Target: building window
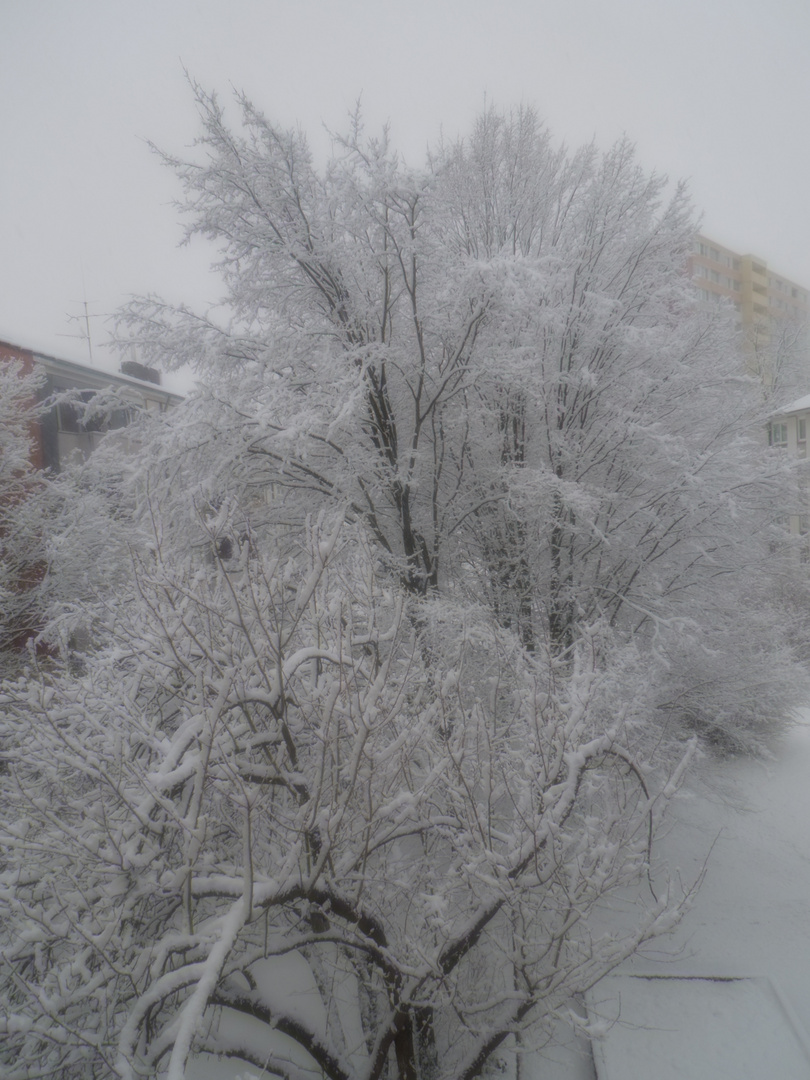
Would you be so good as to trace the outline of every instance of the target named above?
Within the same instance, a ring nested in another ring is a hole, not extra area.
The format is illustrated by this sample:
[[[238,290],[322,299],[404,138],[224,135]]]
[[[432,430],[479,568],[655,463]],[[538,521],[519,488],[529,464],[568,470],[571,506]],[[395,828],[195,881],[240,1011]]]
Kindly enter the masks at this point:
[[[58,427],[60,431],[73,434],[89,432],[98,432],[103,430],[103,420],[99,417],[85,418],[85,410],[81,406],[67,402],[63,402],[58,405],[57,411],[58,421]],[[82,403],[89,404],[95,395],[93,391],[82,391],[78,396]]]
[[[770,446],[780,448],[786,448],[788,443],[787,422],[773,422],[768,425],[768,438]]]
[[[133,410],[126,407],[112,410],[108,415],[85,416],[85,411],[80,405],[67,402],[60,402],[57,407],[57,425],[59,431],[72,434],[81,434],[91,432],[99,433],[128,426],[133,420]],[[95,395],[95,391],[82,391],[78,396],[79,400],[85,405],[90,403]]]
[[[133,410],[129,408],[114,409],[110,414],[108,420],[107,425],[110,430],[116,430],[127,426],[133,421]]]
[[[60,403],[57,407],[57,426],[60,432],[77,433],[81,430],[78,410],[72,405],[64,403]]]
[[[806,418],[800,418],[797,422],[797,440],[800,442],[806,442]]]

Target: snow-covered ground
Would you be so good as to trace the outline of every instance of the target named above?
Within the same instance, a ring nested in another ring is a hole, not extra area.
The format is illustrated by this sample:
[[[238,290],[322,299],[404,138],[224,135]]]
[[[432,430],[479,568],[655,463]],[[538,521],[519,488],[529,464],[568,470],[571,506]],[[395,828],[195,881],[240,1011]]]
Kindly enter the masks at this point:
[[[810,1046],[810,713],[782,739],[770,763],[741,759],[703,761],[692,789],[680,796],[672,810],[662,849],[670,868],[688,884],[696,880],[706,865],[705,878],[688,913],[671,937],[656,941],[593,993],[591,1002],[606,1019],[621,1018],[610,1027],[595,1055],[605,1080],[640,1080],[642,1075],[694,1080],[799,1080],[810,1075],[806,1048]],[[592,1080],[596,1074],[590,1049],[582,1043],[522,1060],[520,1080]],[[254,1075],[248,1070],[198,1062],[194,1080]],[[646,1043],[650,1054],[667,1054],[652,1070],[640,1065]],[[672,976],[654,980],[627,978],[636,975]]]
[[[603,1000],[612,995],[614,1006],[623,992],[622,1020],[605,1038],[603,1060],[608,1062],[612,1040],[615,1061],[628,1060],[626,1047],[646,1041],[670,1048],[680,1044],[681,1056],[672,1075],[684,1080],[757,1080],[764,1076],[787,1080],[810,1076],[810,1061],[803,1047],[810,1045],[810,715],[775,748],[775,760],[766,764],[745,759],[703,763],[700,774],[701,792],[678,799],[664,847],[671,868],[679,868],[685,881],[694,881],[708,855],[706,876],[691,908],[672,937],[656,943],[622,969],[626,973],[684,976],[749,976],[750,982],[617,979],[603,988]],[[666,1037],[649,1032],[650,1018],[657,1012],[668,1017]],[[639,1073],[627,1068],[605,1071],[606,1079],[634,1080]],[[721,1051],[731,1038],[734,1052],[711,1063],[712,1050]],[[703,1040],[704,1052],[697,1053],[697,1041]],[[658,1067],[656,1076],[671,1075]],[[763,1071],[763,1059],[771,1065]]]
[[[593,1054],[599,1080],[625,1080],[653,1076],[658,1080],[735,1080],[773,1077],[782,1080],[806,1080],[810,1073],[810,1054],[792,1010],[768,977],[714,977],[666,976],[612,975],[602,981],[589,996],[591,1010],[613,1020],[606,1037],[594,1041]]]
[[[714,786],[714,792],[680,800],[675,807],[673,829],[667,840],[669,862],[691,880],[711,847],[706,876],[693,905],[666,949],[680,948],[678,956],[661,961],[654,951],[636,960],[634,967],[695,974],[766,975],[775,981],[791,1003],[804,1027],[810,1032],[810,716],[803,723],[788,734],[776,750],[776,761],[766,764],[745,759],[705,764],[702,780]]]

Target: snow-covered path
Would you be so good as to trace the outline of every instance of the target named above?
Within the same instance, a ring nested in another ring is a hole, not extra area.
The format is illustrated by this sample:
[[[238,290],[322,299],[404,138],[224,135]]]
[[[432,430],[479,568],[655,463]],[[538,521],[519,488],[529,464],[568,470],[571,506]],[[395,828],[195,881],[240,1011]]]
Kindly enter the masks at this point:
[[[693,881],[711,848],[705,879],[692,907],[671,939],[663,943],[669,958],[662,962],[657,946],[633,962],[631,970],[720,975],[759,975],[771,977],[788,1000],[806,1030],[810,1033],[810,717],[787,735],[776,750],[776,760],[767,764],[749,760],[705,763],[701,781],[714,791],[680,799],[674,808],[672,829],[664,844],[670,867],[680,869],[685,879]]]
[[[602,1017],[621,1011],[622,1021],[609,1030],[597,1053],[601,1077],[631,1080],[642,1073],[688,1080],[757,1080],[766,1075],[783,1080],[804,1080],[810,1073],[810,728],[806,721],[783,738],[770,765],[745,759],[704,763],[699,779],[703,791],[682,796],[674,808],[663,850],[672,872],[679,869],[685,882],[695,881],[708,857],[705,879],[691,908],[672,937],[656,943],[595,990],[590,999]],[[676,978],[687,975],[716,979],[747,978],[744,982]],[[626,979],[627,974],[670,976],[665,979]]]

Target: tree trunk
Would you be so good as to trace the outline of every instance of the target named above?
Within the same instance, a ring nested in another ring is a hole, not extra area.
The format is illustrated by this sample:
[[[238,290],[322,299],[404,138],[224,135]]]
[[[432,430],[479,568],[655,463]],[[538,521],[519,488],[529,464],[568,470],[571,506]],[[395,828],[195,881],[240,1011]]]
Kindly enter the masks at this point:
[[[399,1011],[396,1018],[394,1044],[397,1067],[397,1080],[434,1080],[438,1073],[438,1066],[433,1019],[433,1009],[428,1006],[416,1009],[404,1008]]]
[[[573,515],[571,511],[566,509],[559,495],[554,496],[554,512],[550,535],[551,575],[548,604],[548,618],[549,636],[552,653],[558,656],[564,654],[571,648],[574,638],[574,614],[572,596],[572,573],[569,552]]]

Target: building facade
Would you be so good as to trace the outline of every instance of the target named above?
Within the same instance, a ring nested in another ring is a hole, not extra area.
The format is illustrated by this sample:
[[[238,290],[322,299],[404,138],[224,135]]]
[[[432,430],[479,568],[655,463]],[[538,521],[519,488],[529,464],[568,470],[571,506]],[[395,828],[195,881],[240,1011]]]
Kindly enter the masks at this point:
[[[23,477],[19,487],[5,490],[5,509],[14,508],[38,482],[37,473],[58,473],[72,460],[85,460],[109,430],[126,427],[139,411],[163,411],[182,402],[182,396],[161,388],[159,373],[130,362],[121,373],[114,374],[39,353],[11,343],[0,341],[0,369],[11,365],[19,376],[37,372],[42,381],[36,396],[41,406],[33,420],[27,420],[31,463],[35,473]],[[39,588],[46,572],[45,554],[32,536],[29,544],[6,544],[7,530],[14,528],[12,515],[4,514],[0,504],[0,581],[3,603],[0,612],[0,664],[13,664],[13,658],[42,628]],[[83,408],[103,393],[105,408],[95,414]],[[125,438],[119,444],[123,453],[137,453],[137,444]],[[28,405],[36,406],[37,400],[12,406],[28,417]]]
[[[762,380],[767,390],[778,389],[780,377],[790,365],[792,380],[803,379],[804,385],[810,385],[810,290],[769,268],[767,261],[755,255],[736,252],[703,235],[697,235],[690,259],[689,271],[698,291],[698,302],[708,310],[721,306],[735,313],[738,320],[748,369]]]
[[[36,352],[14,344],[0,341],[0,365],[17,362],[23,375],[36,370],[44,379],[38,397],[43,401],[71,392],[75,403],[62,401],[45,410],[32,430],[32,466],[55,473],[73,457],[87,458],[106,432],[112,429],[125,427],[139,410],[165,410],[180,403],[182,396],[162,388],[159,372],[131,361],[123,364],[121,373],[115,374]],[[113,390],[120,400],[120,407],[114,408],[102,419],[85,419],[82,405],[90,403],[96,394]]]
[[[810,393],[782,407],[772,415],[767,427],[768,443],[772,448],[786,452],[792,457],[802,461],[808,458],[807,434],[810,427]],[[786,524],[791,534],[810,538],[810,476],[807,465],[797,468],[795,490],[792,505],[786,507]],[[810,552],[804,547],[802,555],[806,562]]]

